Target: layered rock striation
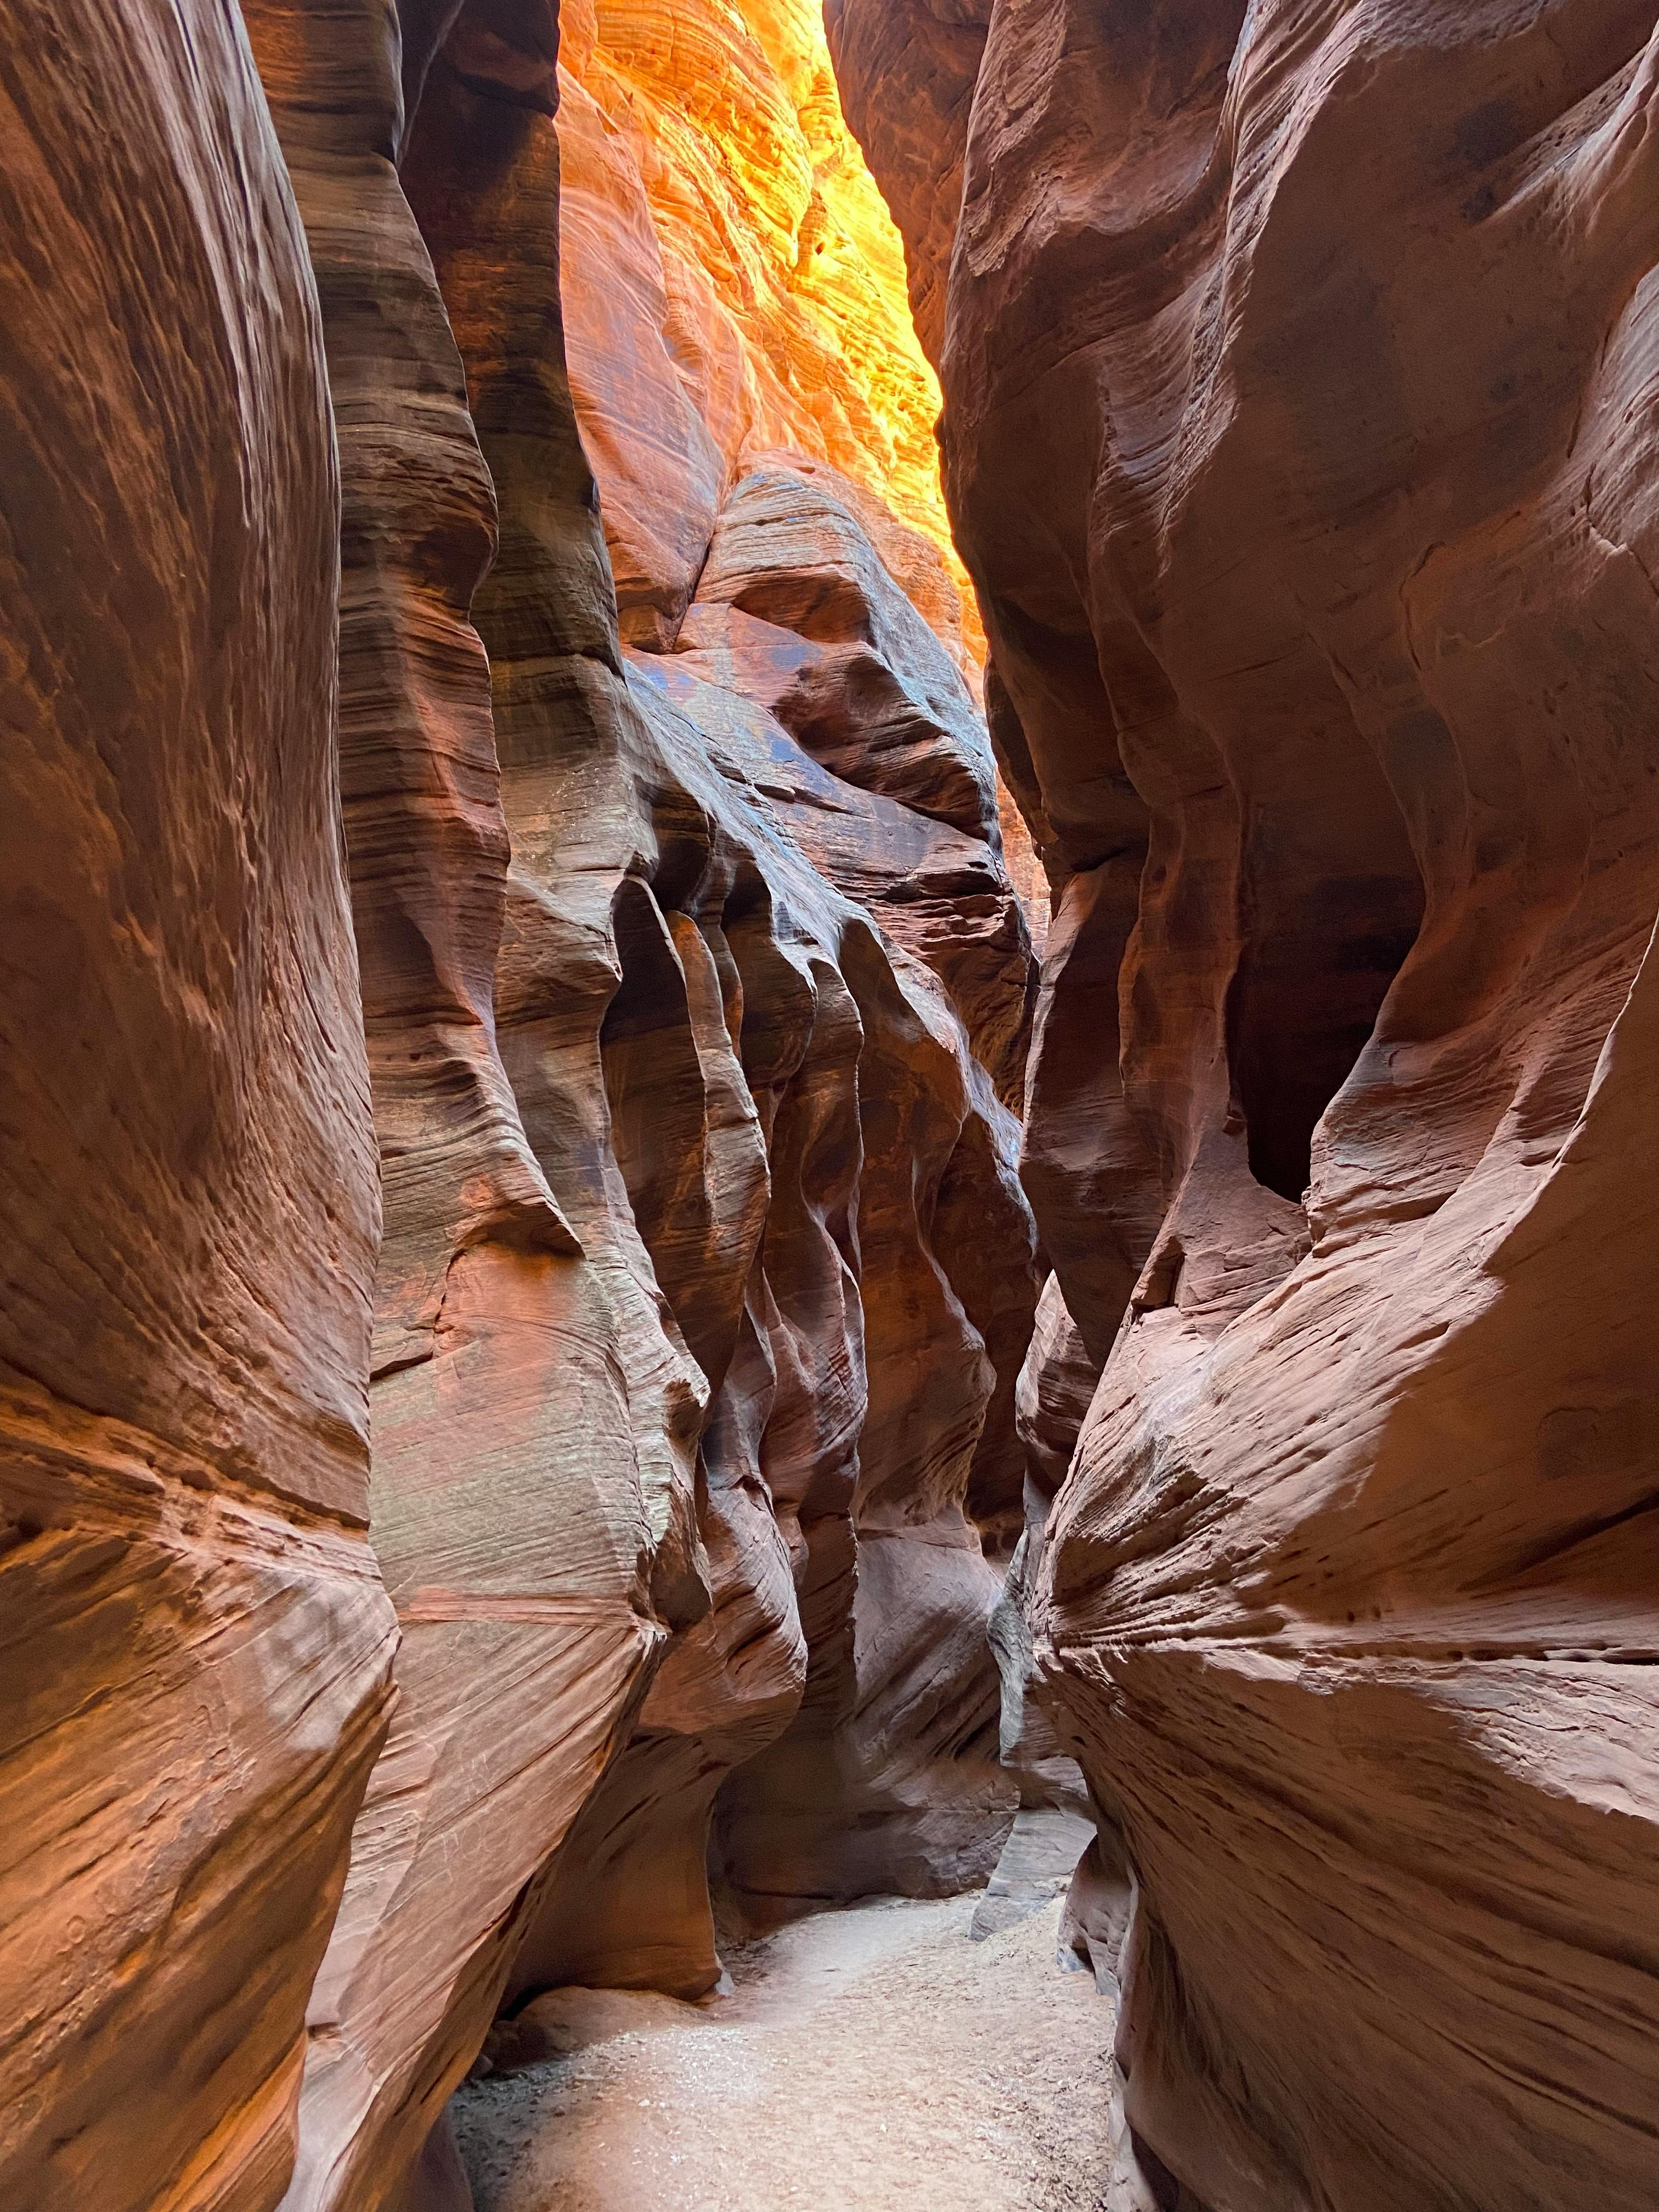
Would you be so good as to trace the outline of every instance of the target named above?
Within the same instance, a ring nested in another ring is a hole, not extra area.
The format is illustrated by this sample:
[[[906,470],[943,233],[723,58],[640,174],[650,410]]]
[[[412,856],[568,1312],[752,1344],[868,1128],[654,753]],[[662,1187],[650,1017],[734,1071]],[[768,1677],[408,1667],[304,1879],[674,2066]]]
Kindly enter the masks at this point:
[[[0,1121],[9,1242],[0,1556],[13,1730],[1,1761],[14,2100],[0,2128],[0,2197],[35,2205],[413,2209],[458,2188],[440,2117],[501,2005],[559,1981],[704,1992],[717,1978],[708,1863],[757,1919],[881,1887],[938,1893],[988,1874],[1013,1814],[986,1627],[1022,1507],[1014,1397],[1037,1291],[1015,1117],[1034,994],[1028,935],[1000,852],[997,786],[929,474],[928,373],[901,321],[896,240],[839,118],[819,34],[805,14],[708,17],[693,88],[717,87],[687,149],[650,20],[608,9],[574,28],[586,82],[631,71],[632,137],[557,76],[557,11],[538,0],[387,9],[246,1],[241,28],[171,2],[77,27],[75,68],[24,6],[3,125],[10,159],[3,629],[15,697],[6,763],[7,1036],[18,1102]],[[663,244],[695,173],[657,353],[602,325]],[[561,155],[577,173],[574,281],[561,272]],[[732,153],[772,108],[781,167]]]
[[[52,10],[9,8],[0,130],[7,183],[0,201],[0,1988],[4,1996],[0,2199],[33,2211],[274,2203],[290,2165],[307,1999],[339,1900],[353,1817],[387,1724],[394,1623],[368,1544],[368,1353],[378,1198],[335,766],[337,483],[316,297],[283,163],[247,52],[220,9],[141,1],[78,11],[71,67]]]
[[[1654,398],[1659,389],[1652,9],[1594,4],[1413,9],[1383,0],[1095,9],[1058,0],[997,9],[831,0],[829,27],[849,112],[904,230],[922,327],[942,370],[946,491],[991,640],[991,727],[1057,892],[1030,1077],[1024,1175],[1086,1369],[1103,1369],[1024,1598],[1036,1664],[1089,1776],[1103,1827],[1078,1905],[1121,1979],[1125,2125],[1118,2201],[1221,2212],[1638,2207],[1651,2200],[1659,2122],[1653,1357],[1656,831]],[[1030,1379],[1032,1432],[1066,1407],[1066,1362],[1042,1353]]]
[[[694,675],[763,707],[812,758],[877,802],[850,822],[845,790],[792,794],[796,836],[819,816],[810,857],[945,980],[1007,1104],[1020,1111],[1032,989],[1028,926],[1008,870],[1036,888],[1023,822],[997,781],[977,701],[979,631],[941,510],[934,430],[939,391],[909,319],[900,236],[845,126],[816,5],[627,8],[589,3],[564,12],[560,70],[562,295],[572,401],[597,483],[625,647],[683,659],[671,682]]]
[[[994,1766],[994,1686],[981,1639],[996,1582],[967,1504],[996,1522],[1011,1510],[1012,1389],[1030,1316],[1030,1226],[1013,1171],[1016,1135],[962,1024],[1012,1066],[1030,986],[1018,909],[998,865],[990,758],[959,672],[848,511],[792,473],[797,536],[750,562],[762,580],[793,570],[809,613],[817,565],[844,556],[828,591],[889,714],[922,720],[933,780],[970,793],[975,864],[1001,936],[988,974],[960,1005],[811,867],[724,731],[738,708],[806,770],[812,760],[739,686],[709,681],[702,712],[623,657],[608,549],[565,368],[553,23],[529,7],[407,29],[400,83],[362,101],[375,46],[320,15],[306,65],[251,17],[317,257],[347,471],[347,605],[359,606],[361,658],[375,796],[407,790],[393,836],[367,822],[351,848],[361,937],[390,956],[364,997],[388,1175],[372,1529],[404,1630],[398,1717],[358,1826],[344,1907],[318,1987],[291,2212],[396,2192],[501,2002],[570,1979],[702,1992],[718,1977],[704,1857],[721,1782],[808,1711],[831,1717],[797,1759],[799,1832],[781,1848],[738,1814],[721,1823],[726,1873],[774,1909],[885,1879],[946,1887],[993,1856],[1012,1799]],[[872,1346],[880,1231],[895,1286],[939,1306],[939,1375],[900,1384],[909,1461],[885,1466]],[[859,1486],[885,1471],[901,1497],[895,1534],[925,1563],[949,1553],[951,1645],[902,1580],[884,1607],[864,1594]],[[963,1211],[999,1222],[1009,1257],[1000,1294],[969,1288]],[[383,228],[336,230],[367,163],[388,186]],[[884,1848],[853,1874],[837,1838],[854,1817],[885,1822]],[[742,595],[740,499],[731,592],[708,543],[696,563],[713,607]],[[934,921],[951,943],[987,935],[960,882]],[[925,1103],[887,1140],[883,1093],[902,1078]],[[411,335],[381,362],[387,296]],[[359,101],[349,147],[331,65]],[[635,395],[641,442],[661,415]],[[389,674],[410,705],[386,714]]]
[[[724,497],[748,455],[780,448],[827,465],[854,485],[861,518],[930,620],[961,650],[961,574],[943,510],[934,431],[939,391],[908,313],[903,248],[898,232],[844,122],[817,0],[672,0],[672,4],[575,0],[562,14],[560,107],[564,300],[572,392],[602,500],[624,639],[647,644],[669,640],[690,597]]]

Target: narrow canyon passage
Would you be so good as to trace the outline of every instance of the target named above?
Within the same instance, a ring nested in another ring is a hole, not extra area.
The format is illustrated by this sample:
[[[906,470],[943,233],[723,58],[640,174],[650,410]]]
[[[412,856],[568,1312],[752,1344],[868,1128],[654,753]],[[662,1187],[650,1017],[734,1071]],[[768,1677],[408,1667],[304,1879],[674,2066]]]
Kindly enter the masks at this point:
[[[1060,1902],[979,1942],[969,1937],[975,1900],[872,1901],[811,1917],[728,1955],[733,1992],[693,2006],[641,1993],[562,1992],[491,2039],[499,2069],[458,2092],[450,2109],[477,2212],[1097,2212],[1110,2164],[1110,2046],[1115,2010],[1086,1972],[1059,1973],[1054,1959]]]
[[[1659,0],[0,0],[0,2212],[1656,2212],[1659,2160]]]

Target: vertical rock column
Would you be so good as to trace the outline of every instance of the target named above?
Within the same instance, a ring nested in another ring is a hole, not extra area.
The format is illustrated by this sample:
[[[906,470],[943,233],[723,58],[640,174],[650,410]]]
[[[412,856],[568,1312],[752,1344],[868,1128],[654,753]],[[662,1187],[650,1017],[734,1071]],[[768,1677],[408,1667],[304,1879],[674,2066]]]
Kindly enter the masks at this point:
[[[639,1291],[589,1261],[529,1147],[496,1046],[494,994],[507,865],[487,660],[468,609],[495,548],[494,496],[467,408],[465,377],[428,252],[396,172],[405,120],[444,26],[412,9],[400,44],[378,7],[269,9],[252,0],[246,14],[307,226],[322,301],[343,472],[342,779],[387,1218],[375,1311],[374,1540],[404,1628],[397,1721],[358,1825],[344,1905],[315,1993],[295,2209],[390,2202],[484,2033],[548,1863],[625,1728],[662,1635],[647,1591],[653,1556],[669,1540],[690,1605],[698,1595],[686,1436],[698,1389]],[[520,10],[526,99],[544,100],[556,28],[550,12]],[[601,974],[590,997],[595,1029],[615,977]]]
[[[0,2201],[33,2212],[270,2212],[289,2180],[309,1991],[342,1889],[349,1826],[386,1724],[394,1625],[367,1540],[368,1304],[379,1211],[336,788],[337,488],[317,302],[284,169],[235,18],[187,0],[45,9],[20,0],[0,13]]]
[[[504,1051],[539,1159],[635,1329],[679,1347],[700,1393],[677,1398],[676,1448],[697,1447],[702,1589],[665,1549],[661,1603],[682,1630],[641,1711],[635,1736],[571,1836],[514,1972],[515,1988],[576,1978],[702,1991],[717,1978],[703,1858],[711,1799],[730,1765],[778,1733],[799,1703],[805,1655],[788,1553],[779,1530],[826,1455],[850,1458],[863,1404],[852,1397],[859,1306],[841,1251],[817,1221],[787,1138],[807,1115],[836,1130],[824,1170],[844,1211],[856,1182],[856,1017],[832,967],[791,943],[740,827],[732,837],[716,817],[727,796],[688,729],[672,750],[634,702],[623,669],[609,561],[566,375],[559,289],[559,139],[508,59],[463,15],[433,70],[405,169],[467,365],[472,405],[501,501],[501,552],[477,610],[490,652],[514,863],[498,989]],[[793,1421],[805,1434],[781,1481],[761,1477],[762,1432]],[[642,1468],[661,1467],[662,1421],[640,1424]]]

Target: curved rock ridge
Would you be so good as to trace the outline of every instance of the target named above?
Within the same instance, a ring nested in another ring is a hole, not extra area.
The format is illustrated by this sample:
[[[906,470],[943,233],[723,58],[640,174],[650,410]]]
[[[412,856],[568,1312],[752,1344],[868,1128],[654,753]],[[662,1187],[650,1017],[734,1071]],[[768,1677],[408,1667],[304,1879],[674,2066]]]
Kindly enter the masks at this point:
[[[908,291],[917,336],[930,362],[939,367],[945,332],[948,281],[963,195],[963,169],[970,114],[994,0],[914,0],[890,8],[875,0],[824,0],[825,27],[842,104],[903,239]],[[1054,60],[1053,30],[1044,23],[1048,38],[1033,42]]]
[[[386,9],[246,0],[240,30],[179,0],[52,28],[20,4],[8,91],[3,500],[8,1054],[20,1078],[0,1123],[7,1242],[0,1462],[7,1689],[4,1987],[15,2094],[0,2124],[0,2201],[197,2212],[428,2212],[461,2187],[441,2114],[501,2006],[554,1982],[706,1991],[719,1978],[708,1868],[756,1920],[879,1888],[939,1894],[988,1874],[1013,1814],[987,1626],[1022,1510],[1014,1400],[1038,1284],[1015,1117],[1035,987],[1027,931],[1000,853],[996,780],[940,554],[871,487],[903,470],[869,427],[813,441],[780,402],[722,459],[709,511],[676,478],[693,580],[668,627],[640,629],[572,401],[561,298],[556,10],[545,0]],[[821,42],[801,14],[748,24],[806,166],[747,174],[743,221],[816,226],[837,267],[753,307],[752,359],[766,330],[841,331],[845,392],[808,346],[793,374],[880,426],[926,374],[907,353],[880,387],[881,321],[834,225],[872,185],[837,168]],[[623,447],[669,422],[660,385],[613,390]]]
[[[463,10],[431,52],[414,21],[404,43],[402,133],[384,51],[349,20],[249,18],[317,258],[345,472],[343,729],[362,738],[362,807],[344,786],[389,1224],[380,1280],[372,1533],[404,1631],[397,1722],[359,1822],[343,1906],[316,1992],[291,2211],[395,2197],[503,1999],[572,1978],[700,1993],[717,1978],[704,1847],[722,1778],[809,1710],[835,1716],[800,1753],[795,1856],[723,1819],[726,1870],[776,1900],[878,1881],[949,1887],[994,1856],[1012,1794],[994,1765],[994,1682],[982,1634],[997,1583],[965,1504],[1000,1526],[1016,1494],[1011,1395],[1031,1314],[1030,1222],[1013,1172],[1018,1139],[941,988],[813,872],[734,763],[621,659],[611,574],[562,362],[552,23],[532,7]],[[994,792],[982,732],[956,669],[844,508],[842,567],[818,576],[846,629],[850,589],[878,706],[972,830],[990,933],[962,883],[935,902],[935,935],[999,938],[985,981],[962,996],[1011,1070],[1019,1055],[1029,963],[1016,903],[994,862]],[[942,1544],[959,1564],[919,1602],[901,1575],[869,1652],[855,1644],[861,1486],[884,1474],[902,1507],[894,1535],[929,1569]],[[908,1307],[937,1305],[935,1367],[924,1380],[870,1337],[884,1268]],[[967,1258],[964,1216],[996,1224],[1007,1263],[989,1291]],[[870,1798],[882,1844],[848,1871],[839,1837]],[[767,549],[811,592],[818,540]],[[919,1101],[897,1129],[884,1119],[889,1065]],[[896,1385],[905,1415],[891,1445],[879,1419]]]
[[[513,1978],[515,1990],[579,1978],[700,1991],[716,1976],[701,1839],[723,1774],[804,1711],[781,1750],[798,1779],[794,1830],[775,1843],[737,1808],[719,1816],[727,1877],[770,1903],[871,1887],[947,1887],[995,1852],[1013,1797],[994,1765],[995,1684],[982,1634],[997,1583],[964,1503],[989,1523],[1005,1522],[1018,1492],[1011,1400],[1034,1303],[1030,1218],[1013,1171],[1018,1136],[939,983],[812,867],[780,797],[776,763],[851,809],[862,794],[825,773],[753,699],[714,682],[674,692],[678,658],[619,653],[610,575],[557,343],[556,135],[528,111],[489,112],[447,58],[431,80],[404,170],[466,364],[473,410],[501,500],[501,551],[475,610],[495,670],[495,722],[514,856],[496,1018],[527,1131],[574,1222],[607,1141],[662,1297],[666,1334],[689,1351],[712,1396],[699,1425],[698,1510],[713,1601],[664,1660],[629,1747],[568,1843]],[[823,564],[823,532],[787,547],[808,600],[837,586],[837,623],[884,636],[888,686],[960,679],[843,507],[830,500],[857,588]],[[605,1127],[571,1146],[597,1095],[546,995],[583,973],[599,981]],[[988,766],[972,715],[927,731],[941,787],[975,793],[975,850],[987,854]],[[863,1554],[878,1529],[915,1568],[878,1607]],[[854,1869],[841,1832],[866,1801],[882,1838]],[[919,1364],[886,1321],[895,1304],[902,1328],[929,1331],[934,1358]],[[988,1224],[1001,1260],[990,1283],[973,1244]],[[746,749],[764,724],[763,772]]]
[[[395,1626],[368,1545],[368,1356],[378,1206],[356,974],[343,878],[336,763],[337,486],[315,291],[289,185],[246,49],[221,9],[162,0],[77,9],[70,65],[59,13],[19,0],[4,9],[0,216],[0,2201],[35,2212],[272,2205],[291,2165],[307,1996],[339,1901],[352,1820],[386,1725]]]
[[[659,1324],[657,1291],[614,1171],[572,1193],[532,1145],[503,1058],[495,981],[507,906],[507,858],[488,662],[469,608],[495,549],[496,510],[443,299],[394,165],[405,94],[434,68],[436,31],[414,20],[398,61],[369,17],[250,3],[245,12],[305,222],[321,298],[342,466],[341,776],[386,1214],[376,1293],[370,1534],[403,1632],[392,1734],[369,1784],[334,1937],[314,1990],[291,2209],[380,2201],[410,2161],[489,2023],[538,1881],[623,1736],[670,1626],[704,1605],[692,1468],[703,1383]],[[512,25],[456,24],[449,45],[487,88],[504,76],[514,102],[550,100],[556,28],[550,14],[526,9]],[[599,1091],[597,1036],[610,981],[587,963],[557,986],[582,1084]],[[588,1122],[603,1122],[602,1098],[581,1097]]]
[[[977,854],[884,811],[908,854],[853,853],[835,879],[937,969],[953,993],[1006,1103],[1020,1109],[1030,1013],[1030,930],[1009,871],[1037,890],[1029,839],[1000,784],[975,696],[979,677],[939,500],[933,424],[938,391],[908,322],[899,238],[842,119],[817,10],[801,4],[703,7],[604,7],[566,10],[560,83],[562,305],[572,400],[598,486],[624,645],[687,660],[667,678],[682,701],[692,673],[761,705],[835,775],[980,842]]]
[[[1237,2212],[1516,2212],[1650,2203],[1659,2135],[1654,1368],[1644,1319],[1655,1294],[1654,1056],[1659,531],[1651,459],[1659,348],[1653,9],[1588,1],[1444,9],[1291,0],[1104,9],[1054,0],[998,9],[830,0],[830,32],[849,114],[900,222],[944,391],[946,490],[989,635],[991,730],[1057,891],[1031,1068],[1023,1173],[1086,1368],[1103,1369],[1024,1601],[1036,1665],[1103,1812],[1073,1926],[1122,1982],[1123,2142],[1114,2203]],[[1068,1395],[1039,1354],[1030,1401],[1039,1442]]]
[[[879,919],[884,932],[938,974],[967,1027],[974,1050],[1012,1110],[1020,1106],[1037,981],[1025,915],[1001,855],[997,783],[984,720],[939,641],[880,557],[852,508],[850,487],[823,468],[807,475],[782,456],[769,457],[740,477],[723,509],[672,655],[633,654],[635,672],[736,748],[764,794],[785,812],[793,837],[823,874]]]
[[[590,4],[565,10],[561,80],[562,295],[573,399],[599,491],[624,642],[656,652],[674,647],[692,600],[709,596],[706,568],[741,484],[757,471],[787,470],[824,495],[803,498],[797,529],[822,532],[830,503],[848,511],[884,569],[935,632],[977,702],[984,638],[942,510],[934,429],[939,388],[910,324],[901,239],[841,115],[818,9],[803,0],[647,8]],[[1022,817],[988,763],[1003,860],[1039,940],[1048,924],[1048,891]],[[790,568],[794,550],[779,544],[763,561]],[[972,712],[958,696],[949,718]],[[1017,1075],[1004,1092],[1018,1105]]]

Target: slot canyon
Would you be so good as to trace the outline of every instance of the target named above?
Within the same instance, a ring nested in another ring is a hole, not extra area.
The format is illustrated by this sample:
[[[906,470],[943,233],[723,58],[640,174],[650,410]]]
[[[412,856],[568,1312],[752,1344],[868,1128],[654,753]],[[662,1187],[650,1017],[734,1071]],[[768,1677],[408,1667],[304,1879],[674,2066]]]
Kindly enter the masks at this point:
[[[1659,0],[0,0],[0,2212],[1656,2212],[1659,2172]]]

